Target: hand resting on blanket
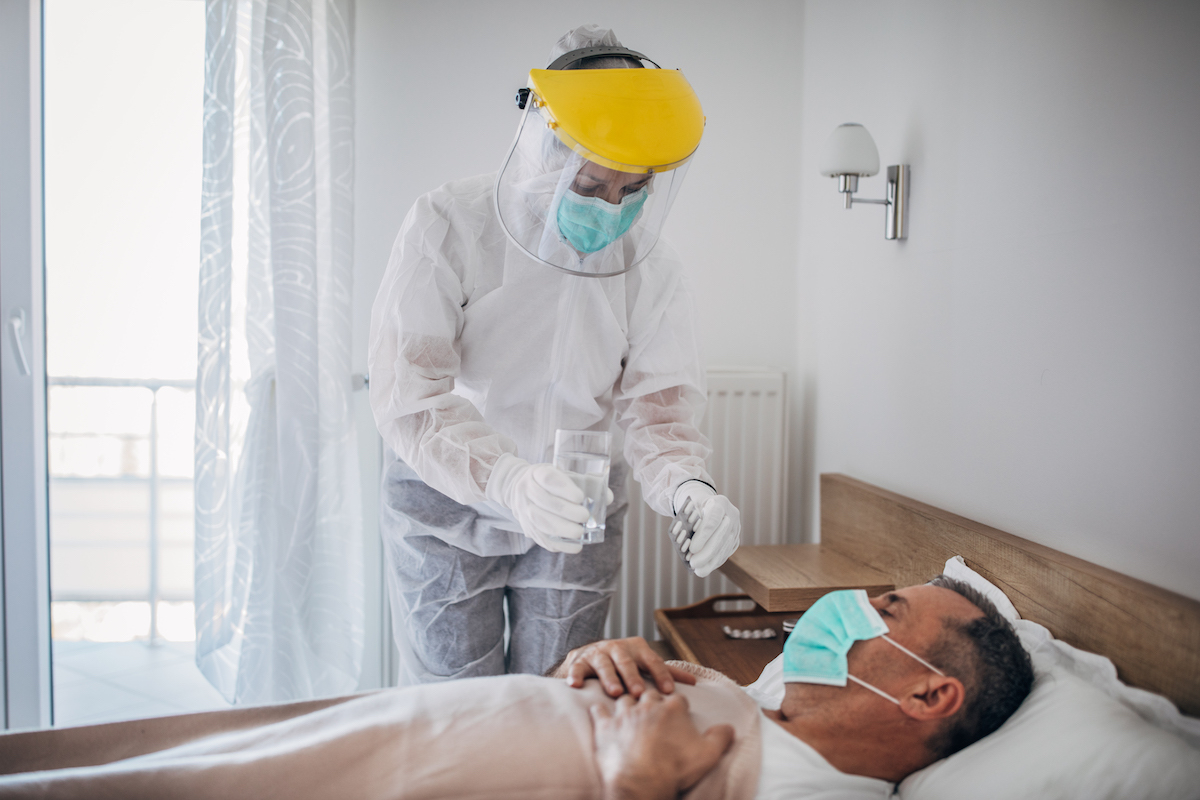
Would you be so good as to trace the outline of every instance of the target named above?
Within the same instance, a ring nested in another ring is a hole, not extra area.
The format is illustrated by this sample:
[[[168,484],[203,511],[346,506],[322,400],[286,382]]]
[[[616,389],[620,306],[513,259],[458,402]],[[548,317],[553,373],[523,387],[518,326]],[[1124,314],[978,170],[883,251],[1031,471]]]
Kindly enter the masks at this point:
[[[635,699],[640,698],[647,687],[642,673],[647,673],[662,694],[671,694],[674,690],[676,681],[694,686],[696,680],[693,675],[675,666],[666,664],[641,636],[622,639],[598,641],[570,651],[562,663],[550,673],[549,677],[564,678],[573,688],[581,688],[587,678],[597,677],[608,696],[619,697],[628,691]]]
[[[687,699],[680,695],[664,696],[652,688],[647,688],[636,702],[629,693],[619,699],[613,713],[601,705],[592,705],[590,711],[594,725],[597,762],[604,786],[604,800],[652,800],[675,797],[693,786],[714,767],[734,741],[734,728],[729,724],[714,725],[701,734],[692,720]]]
[[[589,707],[594,727],[597,763],[604,786],[604,800],[655,800],[673,798],[691,788],[713,768],[735,740],[733,726],[716,724],[701,734],[691,718],[687,699],[674,693],[676,682],[688,685],[697,684],[693,674],[664,661],[641,636],[615,640],[602,640],[571,651],[550,676],[565,679],[570,687],[582,688],[586,679],[596,677],[608,696],[620,698],[612,712],[600,704]],[[645,674],[657,688],[647,687]]]

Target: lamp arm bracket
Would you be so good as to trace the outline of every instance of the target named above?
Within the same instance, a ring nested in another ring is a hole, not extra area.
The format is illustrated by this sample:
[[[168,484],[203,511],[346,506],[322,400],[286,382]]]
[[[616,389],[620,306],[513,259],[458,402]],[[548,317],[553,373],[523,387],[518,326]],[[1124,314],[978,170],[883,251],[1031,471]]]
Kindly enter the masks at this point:
[[[892,165],[887,168],[887,199],[855,198],[859,176],[852,174],[839,174],[839,192],[844,196],[845,209],[850,209],[856,204],[866,204],[881,205],[887,207],[885,214],[885,238],[889,240],[907,239],[907,227],[910,169],[909,165]]]

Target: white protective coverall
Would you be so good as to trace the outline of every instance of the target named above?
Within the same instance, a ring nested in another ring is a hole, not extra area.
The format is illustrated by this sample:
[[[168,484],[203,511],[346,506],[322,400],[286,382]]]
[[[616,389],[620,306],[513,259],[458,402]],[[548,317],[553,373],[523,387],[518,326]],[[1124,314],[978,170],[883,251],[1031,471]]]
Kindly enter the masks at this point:
[[[544,672],[572,649],[600,637],[620,562],[626,476],[631,468],[648,504],[660,514],[672,515],[672,497],[681,483],[695,478],[712,484],[704,463],[711,449],[697,428],[706,399],[705,373],[695,331],[695,308],[681,264],[671,247],[661,240],[641,263],[627,273],[600,279],[567,274],[534,259],[507,238],[493,203],[495,174],[450,183],[418,199],[402,226],[373,308],[369,360],[371,405],[389,454],[383,482],[381,527],[403,684],[506,672]],[[573,556],[536,547],[506,509],[488,501],[484,492],[495,461],[508,452],[533,463],[551,462],[556,429],[612,430],[614,441],[606,540]],[[616,245],[592,256],[596,271],[608,272],[622,250]],[[508,654],[504,652],[505,601],[512,635]]]

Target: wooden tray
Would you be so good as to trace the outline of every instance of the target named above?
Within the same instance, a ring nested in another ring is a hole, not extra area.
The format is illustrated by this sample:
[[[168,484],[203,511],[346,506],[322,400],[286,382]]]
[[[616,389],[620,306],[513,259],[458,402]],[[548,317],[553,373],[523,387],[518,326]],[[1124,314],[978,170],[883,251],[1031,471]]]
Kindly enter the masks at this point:
[[[712,668],[724,673],[740,685],[747,685],[757,679],[764,666],[782,653],[785,636],[781,622],[799,617],[799,611],[770,613],[746,594],[714,595],[691,606],[655,610],[655,621],[659,630],[681,660]],[[775,628],[777,635],[774,639],[745,640],[728,638],[723,631],[725,625],[735,629]]]

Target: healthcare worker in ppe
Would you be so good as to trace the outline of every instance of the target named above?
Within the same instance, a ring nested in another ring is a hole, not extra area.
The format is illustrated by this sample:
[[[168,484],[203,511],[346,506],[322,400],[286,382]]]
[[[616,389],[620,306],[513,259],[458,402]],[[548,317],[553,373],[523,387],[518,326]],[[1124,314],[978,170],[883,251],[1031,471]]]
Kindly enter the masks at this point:
[[[705,576],[727,559],[740,542],[740,513],[715,487],[704,465],[711,448],[697,428],[706,400],[705,371],[695,334],[695,309],[678,257],[658,234],[704,129],[700,102],[680,72],[643,66],[643,55],[623,48],[611,31],[588,25],[566,34],[552,52],[549,69],[530,71],[528,90],[517,94],[523,112],[516,137],[499,173],[452,182],[418,199],[403,223],[373,308],[370,348],[370,402],[389,454],[382,486],[381,528],[402,684],[511,672],[543,674],[574,648],[600,638],[620,564],[626,476],[631,469],[652,509],[669,516],[686,503],[701,512],[687,557],[695,574]],[[607,529],[604,543],[583,545],[583,494],[570,477],[551,464],[556,429],[613,432]]]

